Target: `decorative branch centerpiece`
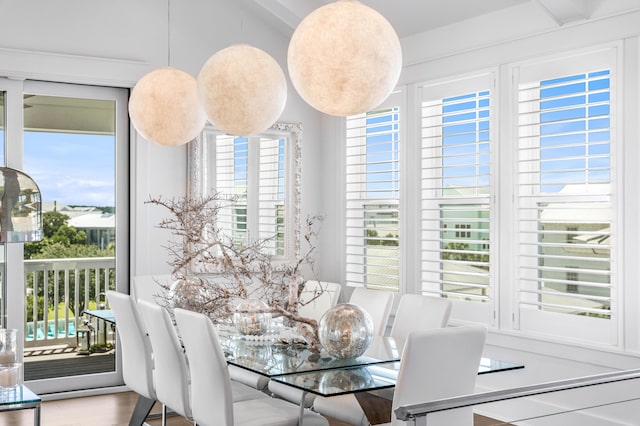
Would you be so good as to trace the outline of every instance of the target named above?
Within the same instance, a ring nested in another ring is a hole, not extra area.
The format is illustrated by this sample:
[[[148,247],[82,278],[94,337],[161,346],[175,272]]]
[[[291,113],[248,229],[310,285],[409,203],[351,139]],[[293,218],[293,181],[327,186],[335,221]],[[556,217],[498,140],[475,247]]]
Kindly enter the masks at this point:
[[[161,284],[165,291],[164,301],[167,308],[178,307],[207,314],[215,322],[231,322],[239,303],[246,308],[248,300],[258,300],[267,307],[261,312],[283,317],[294,324],[309,345],[311,350],[319,351],[318,324],[314,319],[301,316],[299,312],[300,298],[305,286],[304,271],[313,273],[315,244],[321,217],[312,215],[306,219],[301,241],[303,246],[288,260],[275,257],[273,248],[275,237],[237,241],[223,231],[218,222],[220,210],[236,205],[238,199],[215,193],[199,198],[185,197],[178,199],[151,198],[148,203],[164,207],[172,215],[157,225],[172,232],[173,237],[166,246],[170,256],[171,273],[175,281],[172,285]],[[325,290],[321,288],[304,302],[312,303]]]

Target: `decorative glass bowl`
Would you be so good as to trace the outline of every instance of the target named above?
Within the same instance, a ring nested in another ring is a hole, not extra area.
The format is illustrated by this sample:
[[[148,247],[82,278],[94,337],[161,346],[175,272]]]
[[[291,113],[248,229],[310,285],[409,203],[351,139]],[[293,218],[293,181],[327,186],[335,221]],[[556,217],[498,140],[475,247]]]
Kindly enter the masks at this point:
[[[246,335],[260,335],[266,333],[270,327],[272,316],[268,306],[262,301],[255,299],[247,299],[239,303],[235,309],[233,318],[234,322],[234,325],[239,332]]]
[[[327,310],[320,320],[318,329],[319,339],[322,346],[329,354],[338,359],[344,359],[355,358],[363,354],[369,347],[373,341],[374,325],[370,314],[359,306],[352,304],[339,304]]]

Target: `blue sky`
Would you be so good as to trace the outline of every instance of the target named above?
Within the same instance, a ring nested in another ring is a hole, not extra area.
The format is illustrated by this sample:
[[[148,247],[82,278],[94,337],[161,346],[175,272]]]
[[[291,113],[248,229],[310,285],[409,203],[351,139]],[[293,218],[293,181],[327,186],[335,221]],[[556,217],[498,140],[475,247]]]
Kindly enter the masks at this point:
[[[115,141],[113,136],[33,132],[24,132],[24,172],[30,175],[38,184],[42,194],[42,202],[55,202],[70,205],[114,206],[115,158]]]

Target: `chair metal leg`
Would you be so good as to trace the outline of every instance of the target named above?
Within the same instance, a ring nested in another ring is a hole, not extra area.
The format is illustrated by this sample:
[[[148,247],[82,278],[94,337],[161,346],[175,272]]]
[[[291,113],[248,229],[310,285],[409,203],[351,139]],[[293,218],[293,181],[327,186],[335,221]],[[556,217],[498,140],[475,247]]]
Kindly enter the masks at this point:
[[[139,426],[143,425],[145,420],[149,414],[155,402],[155,400],[150,399],[143,396],[139,395],[134,410],[130,419],[129,426]]]
[[[302,393],[300,404],[299,418],[298,422],[298,426],[302,426],[303,422],[304,414],[305,407],[304,406],[306,396],[308,392],[305,390],[303,390]]]
[[[162,426],[166,426],[167,409],[166,405],[163,404],[162,409]]]

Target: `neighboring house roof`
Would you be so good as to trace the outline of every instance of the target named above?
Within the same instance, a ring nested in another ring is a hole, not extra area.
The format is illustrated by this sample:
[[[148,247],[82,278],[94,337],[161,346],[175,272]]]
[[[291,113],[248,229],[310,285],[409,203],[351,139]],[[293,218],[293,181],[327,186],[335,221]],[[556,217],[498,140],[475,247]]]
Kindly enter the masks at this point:
[[[611,207],[610,203],[604,202],[572,202],[568,203],[556,202],[550,202],[542,212],[540,217],[543,222],[578,223],[601,223],[605,224],[611,222]],[[579,184],[565,185],[559,193],[570,195],[587,195],[608,194],[610,191],[610,184]]]
[[[610,203],[586,201],[587,202],[572,202],[564,203],[560,201],[555,202],[551,201],[543,209],[540,215],[541,221],[551,223],[555,222],[571,224],[572,223],[578,224],[583,223],[609,223],[611,219],[611,208]],[[604,183],[602,184],[569,184],[564,186],[557,194],[562,195],[570,195],[575,196],[588,195],[609,194],[610,190],[610,184]],[[475,196],[476,187],[461,187],[449,186],[444,189],[446,196]]]
[[[101,214],[101,212],[97,207],[93,206],[69,206],[55,202],[42,202],[42,211],[47,212],[56,211],[60,213],[68,216],[72,218],[94,212]]]
[[[74,217],[68,221],[68,225],[80,229],[115,229],[115,215],[111,213],[103,213],[98,211]]]

